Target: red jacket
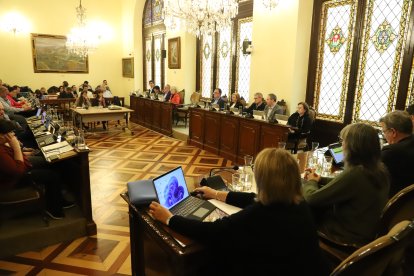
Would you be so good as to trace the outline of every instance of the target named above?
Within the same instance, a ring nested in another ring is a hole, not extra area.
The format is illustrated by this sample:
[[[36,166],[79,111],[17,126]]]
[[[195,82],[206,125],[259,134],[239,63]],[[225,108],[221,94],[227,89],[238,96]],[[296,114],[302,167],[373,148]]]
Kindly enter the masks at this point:
[[[24,105],[14,100],[10,95],[6,95],[7,99],[9,100],[12,107],[20,108],[24,107],[22,106]]]
[[[25,162],[15,160],[13,150],[9,147],[4,145],[0,145],[0,189],[5,188],[9,188],[16,184],[25,173],[31,166],[29,162],[24,158]]]
[[[177,93],[175,93],[175,94],[171,96],[170,101],[172,103],[176,104],[180,104],[180,95]]]

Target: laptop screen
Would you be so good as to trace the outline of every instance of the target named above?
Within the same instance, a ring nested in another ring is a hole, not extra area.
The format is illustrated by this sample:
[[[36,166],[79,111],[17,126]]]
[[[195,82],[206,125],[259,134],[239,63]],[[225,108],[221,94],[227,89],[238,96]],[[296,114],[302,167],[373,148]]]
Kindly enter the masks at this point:
[[[189,196],[189,194],[183,172],[181,166],[176,168],[154,179],[153,181],[156,193],[160,204],[168,209],[170,209],[182,201]]]
[[[335,163],[338,164],[344,163],[343,162],[344,156],[343,152],[342,145],[339,146],[331,148],[329,148],[330,154],[331,154],[333,158]]]
[[[36,117],[39,118],[42,110],[43,109],[39,108],[37,110]]]

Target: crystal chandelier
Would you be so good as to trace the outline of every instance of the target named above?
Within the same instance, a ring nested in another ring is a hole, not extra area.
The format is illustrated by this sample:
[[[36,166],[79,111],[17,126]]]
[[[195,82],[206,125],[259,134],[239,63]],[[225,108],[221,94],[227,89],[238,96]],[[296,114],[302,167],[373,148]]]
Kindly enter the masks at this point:
[[[201,35],[211,35],[216,32],[225,28],[231,26],[231,19],[237,15],[238,11],[238,0],[164,0],[163,12],[164,22],[167,28],[174,29],[178,22],[178,21],[182,21],[186,27],[187,32],[194,34],[198,37]]]
[[[277,8],[275,7],[279,4],[279,0],[263,0],[263,6],[268,9],[271,10],[274,8]]]
[[[86,9],[82,5],[82,0],[80,0],[80,4],[76,9],[76,13],[78,21],[77,26],[71,29],[71,32],[67,36],[66,48],[67,48],[69,52],[77,55],[84,58],[90,53],[97,49],[98,43],[98,37],[86,27]]]

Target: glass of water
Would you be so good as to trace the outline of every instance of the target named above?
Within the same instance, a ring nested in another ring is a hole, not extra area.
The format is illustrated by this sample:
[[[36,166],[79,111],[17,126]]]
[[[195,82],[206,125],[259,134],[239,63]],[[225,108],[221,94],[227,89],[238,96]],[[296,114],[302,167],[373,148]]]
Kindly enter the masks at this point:
[[[330,156],[325,156],[325,158],[323,162],[323,165],[322,176],[328,177],[331,173],[332,165],[332,157]]]
[[[278,142],[278,148],[281,149],[286,149],[286,142]]]
[[[314,150],[318,149],[319,145],[319,142],[312,142],[312,151],[316,151]]]
[[[236,173],[232,175],[232,190],[235,191],[241,191],[243,190],[242,179],[242,174]]]

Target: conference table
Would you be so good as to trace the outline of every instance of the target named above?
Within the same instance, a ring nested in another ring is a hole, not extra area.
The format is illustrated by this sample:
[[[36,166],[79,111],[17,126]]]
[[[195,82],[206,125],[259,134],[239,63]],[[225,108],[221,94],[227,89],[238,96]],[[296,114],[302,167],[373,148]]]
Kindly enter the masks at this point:
[[[130,113],[135,111],[124,107],[116,107],[116,109],[105,108],[99,107],[91,107],[87,109],[75,107],[70,109],[72,110],[74,125],[76,123],[76,119],[79,118],[81,125],[84,123],[97,122],[101,121],[120,120],[125,119],[126,126],[122,129],[128,128],[128,118]]]

